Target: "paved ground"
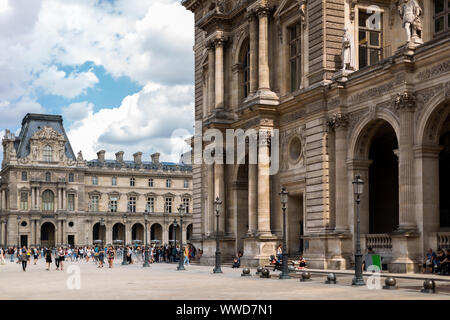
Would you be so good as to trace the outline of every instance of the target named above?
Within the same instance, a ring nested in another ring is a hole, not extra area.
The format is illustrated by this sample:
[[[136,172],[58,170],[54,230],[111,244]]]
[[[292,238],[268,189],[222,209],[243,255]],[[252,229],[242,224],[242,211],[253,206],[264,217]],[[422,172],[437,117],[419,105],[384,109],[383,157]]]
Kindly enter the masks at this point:
[[[419,291],[423,280],[398,279],[398,284],[400,288],[396,290],[370,290],[366,287],[351,287],[351,275],[338,275],[338,285],[324,285],[325,275],[313,275],[313,282],[300,282],[298,278],[287,280],[278,280],[276,272],[271,279],[262,279],[254,275],[254,268],[251,277],[241,277],[242,269],[222,268],[224,274],[212,274],[212,267],[198,266],[186,266],[187,271],[176,271],[176,264],[154,264],[149,268],[143,268],[141,263],[122,267],[118,260],[112,269],[98,268],[91,262],[66,262],[66,271],[56,271],[54,263],[51,271],[46,271],[43,259],[36,265],[29,265],[26,272],[22,272],[21,265],[7,261],[6,265],[0,265],[0,299],[162,299],[166,300],[173,299],[199,299],[203,300],[216,299],[224,300],[233,299],[287,299],[310,300],[337,299],[387,299],[445,299],[450,300],[450,283],[437,282],[439,292],[435,294],[424,294]],[[69,290],[67,283],[76,287],[75,274],[66,273],[74,266],[79,266],[80,282],[80,289]],[[380,282],[384,284],[383,277]]]

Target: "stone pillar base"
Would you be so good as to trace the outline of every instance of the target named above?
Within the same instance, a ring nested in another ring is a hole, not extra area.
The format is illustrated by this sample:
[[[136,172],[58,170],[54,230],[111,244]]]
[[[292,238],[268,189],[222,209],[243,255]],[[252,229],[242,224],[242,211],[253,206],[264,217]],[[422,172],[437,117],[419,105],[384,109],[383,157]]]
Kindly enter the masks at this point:
[[[392,234],[392,261],[388,264],[388,268],[390,272],[397,273],[411,273],[418,272],[419,270],[422,253],[418,251],[420,239],[419,234],[417,233],[401,233],[397,234]]]
[[[264,266],[270,263],[270,255],[276,255],[277,244],[281,241],[276,237],[251,237],[244,239],[244,254],[241,260],[241,266],[246,267],[251,267]]]
[[[200,265],[208,265],[212,266],[215,265],[216,240],[212,238],[208,238],[203,240],[203,253],[200,259]],[[221,263],[224,264],[232,263],[235,255],[234,250],[235,239],[221,239],[220,242],[221,259]]]
[[[337,235],[307,236],[304,239],[308,241],[308,246],[303,255],[307,263],[308,268],[316,269],[346,270],[351,268],[351,257],[353,254],[353,246],[351,234],[335,234]]]

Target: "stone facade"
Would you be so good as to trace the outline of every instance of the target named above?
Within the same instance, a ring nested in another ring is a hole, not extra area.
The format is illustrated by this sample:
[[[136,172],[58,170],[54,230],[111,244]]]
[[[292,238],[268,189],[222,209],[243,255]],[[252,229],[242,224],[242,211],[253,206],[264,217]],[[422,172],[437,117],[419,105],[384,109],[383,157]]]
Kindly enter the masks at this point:
[[[448,14],[447,1],[385,0],[373,1],[351,0],[235,0],[229,1],[185,0],[181,3],[195,14],[195,118],[197,122],[195,144],[207,129],[235,129],[280,130],[280,171],[268,177],[265,166],[246,164],[193,164],[194,242],[205,251],[201,261],[209,263],[213,262],[215,247],[214,200],[218,195],[223,202],[220,223],[221,250],[225,260],[243,250],[243,263],[249,265],[264,264],[281,241],[283,221],[279,195],[282,186],[286,186],[289,193],[287,212],[287,233],[289,254],[294,257],[302,252],[311,267],[342,269],[351,268],[354,261],[355,204],[352,185],[355,175],[360,175],[365,182],[361,203],[361,238],[363,251],[370,246],[383,257],[383,262],[390,271],[416,271],[426,249],[449,245],[450,211],[449,199],[450,63],[449,25],[441,24],[441,17]],[[259,144],[259,155],[267,153],[267,147]]]
[[[186,205],[187,214],[183,214],[183,241],[190,240],[192,233],[192,169],[189,164],[160,162],[158,153],[152,154],[152,161],[143,161],[141,152],[134,153],[134,161],[123,160],[123,152],[117,152],[115,160],[105,160],[105,150],[98,151],[98,159],[88,161],[84,160],[81,151],[75,156],[63,127],[62,116],[27,114],[22,123],[22,129],[18,138],[7,130],[3,140],[4,153],[1,174],[0,246],[25,245],[31,246],[40,245],[50,246],[63,244],[80,245],[92,245],[95,240],[102,240],[104,244],[121,244],[124,240],[130,245],[135,239],[145,243],[145,230],[147,230],[147,242],[161,244],[173,243],[175,235],[173,231],[173,221],[181,222],[178,210],[180,204]],[[180,239],[180,229],[178,226],[176,239],[178,244]],[[147,229],[143,213],[148,212]]]

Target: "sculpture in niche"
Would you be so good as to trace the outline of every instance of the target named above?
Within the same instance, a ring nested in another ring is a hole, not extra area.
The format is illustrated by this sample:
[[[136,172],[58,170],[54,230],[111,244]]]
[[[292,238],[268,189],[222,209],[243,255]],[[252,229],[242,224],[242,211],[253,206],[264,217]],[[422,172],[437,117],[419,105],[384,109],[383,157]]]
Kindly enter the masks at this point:
[[[59,145],[60,149],[59,150],[59,160],[62,161],[63,161],[64,157],[64,142],[60,142]]]
[[[345,28],[343,37],[342,42],[342,70],[353,70],[352,63],[352,45],[351,36],[348,30],[348,28]]]
[[[400,16],[402,19],[402,25],[406,32],[407,40],[408,43],[424,43],[421,37],[422,25],[421,17],[422,13],[422,9],[417,1],[418,0],[403,0],[403,1],[398,8]]]
[[[83,158],[82,151],[80,150],[77,155],[77,161],[83,161]]]

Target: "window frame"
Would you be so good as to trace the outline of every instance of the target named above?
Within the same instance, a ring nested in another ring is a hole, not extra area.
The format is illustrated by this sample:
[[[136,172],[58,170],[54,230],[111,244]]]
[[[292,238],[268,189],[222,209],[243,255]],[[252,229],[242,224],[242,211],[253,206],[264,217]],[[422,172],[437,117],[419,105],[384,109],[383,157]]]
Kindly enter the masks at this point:
[[[136,181],[134,177],[131,177],[130,180],[130,187],[135,187]]]
[[[185,209],[185,213],[188,214],[190,213],[190,198],[186,197],[184,197],[182,201],[183,203],[183,205]],[[187,206],[186,204],[187,202]]]
[[[165,196],[164,208],[164,212],[167,213],[172,213],[173,201],[173,197],[171,197],[167,196],[166,198]]]
[[[153,178],[149,178],[148,183],[148,187],[154,187],[154,182]]]
[[[129,196],[128,198],[127,209],[128,209],[127,211],[131,213],[136,213],[137,197],[135,196]]]
[[[113,176],[111,179],[111,185],[113,186],[117,186],[117,177]]]
[[[98,212],[99,210],[100,196],[98,195],[92,195],[90,196],[91,208],[90,212]]]
[[[355,34],[355,40],[356,45],[355,52],[356,57],[355,61],[358,70],[364,68],[369,67],[375,64],[384,59],[384,45],[383,47],[384,39],[384,15],[385,13],[383,9],[377,10],[380,14],[380,29],[371,29],[367,26],[367,22],[365,27],[362,27],[359,25],[360,21],[360,12],[368,9],[368,6],[358,6],[355,10],[357,14],[355,18],[355,27],[357,27]],[[360,61],[361,58],[360,53],[360,44],[359,35],[360,31],[364,31],[366,34],[366,55],[367,63],[365,66],[361,66]],[[370,32],[375,32],[379,33],[379,44],[378,46],[370,44]],[[379,51],[379,58],[377,62],[371,64],[370,57],[370,49],[375,49]]]
[[[436,13],[436,0],[434,0],[432,5],[433,9],[433,34],[434,36],[438,36],[450,31],[450,4],[448,0],[443,0],[443,11],[438,13]],[[436,32],[436,20],[442,18],[443,18],[443,27],[442,31],[440,31]]]
[[[49,145],[48,144],[44,146],[43,149],[42,155],[44,163],[45,162],[52,162],[53,160],[53,148]]]
[[[27,171],[22,171],[21,174],[21,181],[25,181],[24,182],[28,181],[28,176]]]
[[[288,71],[289,77],[288,92],[292,93],[298,90],[300,87],[302,79],[302,24],[300,20],[297,20],[287,26],[287,33],[288,41],[287,45],[288,49]],[[295,61],[295,75],[293,75],[293,70],[292,65]],[[294,28],[296,33],[294,38],[292,38],[292,32]],[[292,48],[295,43],[295,54],[292,54]]]
[[[73,193],[68,193],[67,198],[67,207],[68,211],[75,211],[75,194]],[[71,198],[73,201],[73,203],[71,203]]]
[[[46,189],[42,194],[42,211],[47,212],[53,212],[55,207],[55,203],[54,205],[55,200],[55,196],[53,192],[53,191]],[[50,199],[46,199],[46,197],[47,194],[51,194],[52,196],[52,201],[45,201]]]
[[[69,177],[68,178],[69,182],[74,182],[75,178],[74,180],[75,176],[74,178],[74,173],[69,173]]]
[[[51,174],[50,172],[46,172],[45,175],[45,182],[51,182],[52,178],[51,180]]]
[[[146,202],[145,212],[149,213],[153,213],[155,212],[154,207],[155,209],[155,197],[147,197]]]
[[[116,213],[118,209],[118,196],[110,196],[109,199],[109,203],[108,212],[112,213]]]
[[[93,176],[92,175],[91,180],[92,185],[98,185],[98,176]]]
[[[20,210],[24,210],[22,211],[28,210],[29,194],[27,191],[21,191],[20,194]],[[25,194],[25,202],[23,198],[23,197]]]
[[[166,178],[166,188],[171,188],[172,186],[172,179],[168,178],[167,180]]]
[[[242,66],[242,71],[241,69],[242,75],[242,93],[243,99],[246,99],[250,94],[250,83],[251,79],[250,60],[250,43],[247,39],[247,41],[245,45],[245,54],[243,55]]]

